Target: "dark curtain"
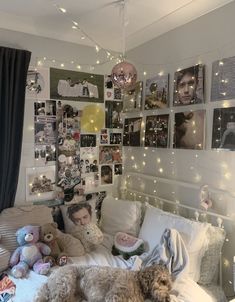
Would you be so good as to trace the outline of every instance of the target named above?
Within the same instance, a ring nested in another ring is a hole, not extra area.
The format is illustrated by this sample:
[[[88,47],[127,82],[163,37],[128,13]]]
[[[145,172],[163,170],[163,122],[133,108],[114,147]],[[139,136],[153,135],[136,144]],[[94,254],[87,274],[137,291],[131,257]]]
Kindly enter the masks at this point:
[[[25,91],[27,72],[30,60],[31,54],[29,51],[22,50],[3,47],[0,47],[0,211],[5,208],[13,206],[17,187],[21,154],[24,115],[25,95]]]

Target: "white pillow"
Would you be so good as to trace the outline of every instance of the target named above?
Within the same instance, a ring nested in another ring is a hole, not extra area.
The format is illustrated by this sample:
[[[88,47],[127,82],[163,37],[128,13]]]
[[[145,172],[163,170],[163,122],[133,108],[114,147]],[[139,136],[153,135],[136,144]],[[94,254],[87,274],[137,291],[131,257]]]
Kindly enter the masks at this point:
[[[139,238],[143,239],[147,244],[146,249],[151,252],[156,245],[159,244],[163,233],[166,228],[170,229],[173,228],[177,230],[181,235],[188,251],[189,255],[190,265],[189,270],[189,274],[192,279],[197,282],[200,277],[200,270],[201,260],[207,248],[208,240],[206,234],[209,224],[194,221],[160,210],[152,206],[147,205],[147,207],[143,223],[139,234]]]
[[[118,232],[124,232],[130,234],[134,236],[138,236],[139,231],[140,227],[141,217],[141,203],[136,201],[119,200],[115,200],[115,198],[111,196],[107,196],[103,201],[101,211],[101,229],[106,233],[114,236]]]

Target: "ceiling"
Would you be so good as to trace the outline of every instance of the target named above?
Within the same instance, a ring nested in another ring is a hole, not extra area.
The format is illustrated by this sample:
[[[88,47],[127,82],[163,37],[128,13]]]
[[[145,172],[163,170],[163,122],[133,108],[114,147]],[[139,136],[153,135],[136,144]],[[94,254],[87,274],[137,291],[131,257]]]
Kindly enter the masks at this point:
[[[0,28],[8,29],[70,42],[92,46],[96,44],[107,50],[117,51],[130,50],[156,37],[203,15],[228,3],[234,0],[116,0],[30,0],[0,0]],[[72,29],[72,21],[76,21],[79,25],[80,29]],[[59,6],[64,8],[68,11],[64,13],[59,11]],[[124,27],[123,17],[127,20]]]

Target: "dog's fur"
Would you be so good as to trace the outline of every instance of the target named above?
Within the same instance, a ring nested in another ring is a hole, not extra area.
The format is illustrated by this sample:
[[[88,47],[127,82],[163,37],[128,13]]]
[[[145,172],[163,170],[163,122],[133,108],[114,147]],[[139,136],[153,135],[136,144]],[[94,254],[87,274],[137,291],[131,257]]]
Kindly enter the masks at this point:
[[[170,275],[168,271],[164,266],[158,265],[154,265],[138,271],[131,271],[118,268],[91,266],[80,266],[71,265],[62,267],[53,272],[46,283],[40,288],[35,298],[34,302],[79,302],[83,301],[94,302],[144,302],[144,300],[148,298],[155,302],[166,302],[170,301],[169,293],[172,284]]]

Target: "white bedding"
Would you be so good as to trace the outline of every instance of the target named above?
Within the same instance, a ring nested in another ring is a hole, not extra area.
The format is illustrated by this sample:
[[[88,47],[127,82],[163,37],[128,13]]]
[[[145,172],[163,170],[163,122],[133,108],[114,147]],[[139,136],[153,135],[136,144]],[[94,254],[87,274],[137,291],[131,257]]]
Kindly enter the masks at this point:
[[[124,260],[120,257],[114,256],[110,253],[110,248],[112,244],[112,237],[105,235],[104,245],[98,246],[95,251],[92,252],[81,257],[76,257],[70,258],[71,262],[74,263],[84,265],[96,265],[105,266],[120,267],[124,268],[131,269],[130,262]],[[216,300],[211,297],[199,286],[192,280],[188,277],[182,276],[176,280],[173,285],[173,289],[171,297],[171,302],[196,302],[200,301],[207,302],[216,302]],[[28,277],[23,279],[16,279],[12,277],[11,278],[16,285],[16,294],[14,298],[13,297],[13,302],[32,302],[36,291],[42,284],[46,282],[47,278],[46,276],[42,276],[30,271]]]

